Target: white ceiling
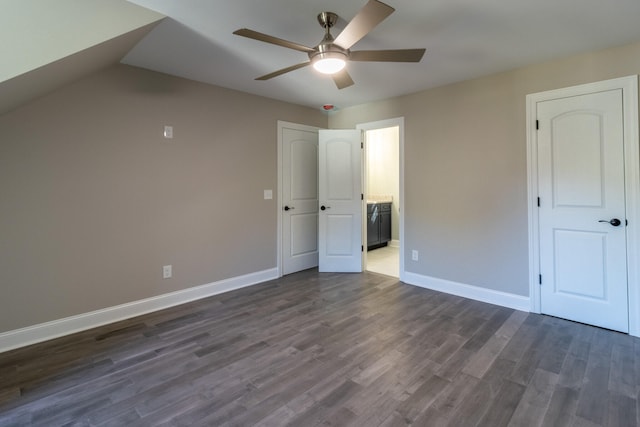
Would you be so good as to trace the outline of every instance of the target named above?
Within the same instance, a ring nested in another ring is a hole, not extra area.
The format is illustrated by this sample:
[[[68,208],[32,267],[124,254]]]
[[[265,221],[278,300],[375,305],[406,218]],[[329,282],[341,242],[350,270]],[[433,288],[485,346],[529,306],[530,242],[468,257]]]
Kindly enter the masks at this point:
[[[322,39],[323,30],[316,21],[317,13],[331,10],[341,17],[333,33],[335,37],[367,0],[157,0],[128,0],[168,16],[125,56],[122,62],[132,65],[307,106],[318,107],[329,102],[340,108],[426,89],[573,54],[640,41],[640,0],[386,0],[396,11],[353,47],[353,50],[376,49],[427,48],[427,53],[420,64],[376,63],[350,63],[348,69],[356,84],[343,90],[337,90],[331,78],[317,74],[310,66],[267,81],[254,81],[255,77],[307,60],[304,53],[233,35],[232,31],[244,27],[313,47]]]
[[[138,6],[124,0],[93,0],[89,1],[67,0],[0,0],[0,115],[58,88],[118,62],[165,16]]]
[[[0,0],[0,59],[0,82],[5,81],[120,36],[134,30],[162,19],[162,15],[134,5],[124,0],[95,0],[78,2],[77,0],[56,0],[52,2],[44,0]]]

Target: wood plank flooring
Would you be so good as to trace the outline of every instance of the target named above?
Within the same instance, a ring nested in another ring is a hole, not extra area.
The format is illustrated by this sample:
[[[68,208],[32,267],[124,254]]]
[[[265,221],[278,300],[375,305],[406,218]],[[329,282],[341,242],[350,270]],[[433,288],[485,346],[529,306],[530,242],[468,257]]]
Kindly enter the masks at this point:
[[[277,280],[6,353],[0,354],[0,426],[416,426],[639,426],[640,340],[626,335],[550,317],[520,312],[402,284],[393,278],[375,273],[351,274],[319,273],[313,269]]]

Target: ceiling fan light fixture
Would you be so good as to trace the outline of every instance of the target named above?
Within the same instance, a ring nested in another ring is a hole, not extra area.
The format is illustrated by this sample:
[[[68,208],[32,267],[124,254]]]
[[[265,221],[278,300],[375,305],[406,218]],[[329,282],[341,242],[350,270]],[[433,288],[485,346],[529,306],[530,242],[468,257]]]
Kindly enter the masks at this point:
[[[346,55],[339,52],[324,52],[318,54],[312,58],[312,63],[314,68],[319,72],[325,74],[334,74],[340,71],[345,67],[346,63]]]

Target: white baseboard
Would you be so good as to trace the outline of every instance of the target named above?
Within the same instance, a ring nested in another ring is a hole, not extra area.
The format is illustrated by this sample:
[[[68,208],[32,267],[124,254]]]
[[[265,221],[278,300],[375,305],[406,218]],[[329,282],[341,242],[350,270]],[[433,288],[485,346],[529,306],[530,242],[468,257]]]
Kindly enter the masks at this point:
[[[459,283],[409,272],[405,272],[403,281],[408,284],[458,296],[514,309],[527,312],[530,312],[530,298],[514,294],[502,292],[471,285]]]
[[[389,246],[396,248],[399,248],[400,246],[400,241],[398,240],[392,240],[389,242]]]
[[[182,290],[128,303],[31,326],[6,332],[0,334],[0,353],[10,350],[78,332],[144,314],[241,288],[250,286],[278,278],[278,268],[273,268]]]

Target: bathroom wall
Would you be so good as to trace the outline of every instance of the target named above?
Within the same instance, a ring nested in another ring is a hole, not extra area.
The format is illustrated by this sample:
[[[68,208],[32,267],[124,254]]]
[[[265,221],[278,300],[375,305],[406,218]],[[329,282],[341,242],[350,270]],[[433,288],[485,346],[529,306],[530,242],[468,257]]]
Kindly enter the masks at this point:
[[[400,198],[399,189],[399,131],[398,127],[391,127],[382,129],[372,130],[367,132],[367,195],[371,196],[388,195],[392,196],[393,201],[392,206],[392,239],[398,241],[400,237],[399,232],[399,202]]]

